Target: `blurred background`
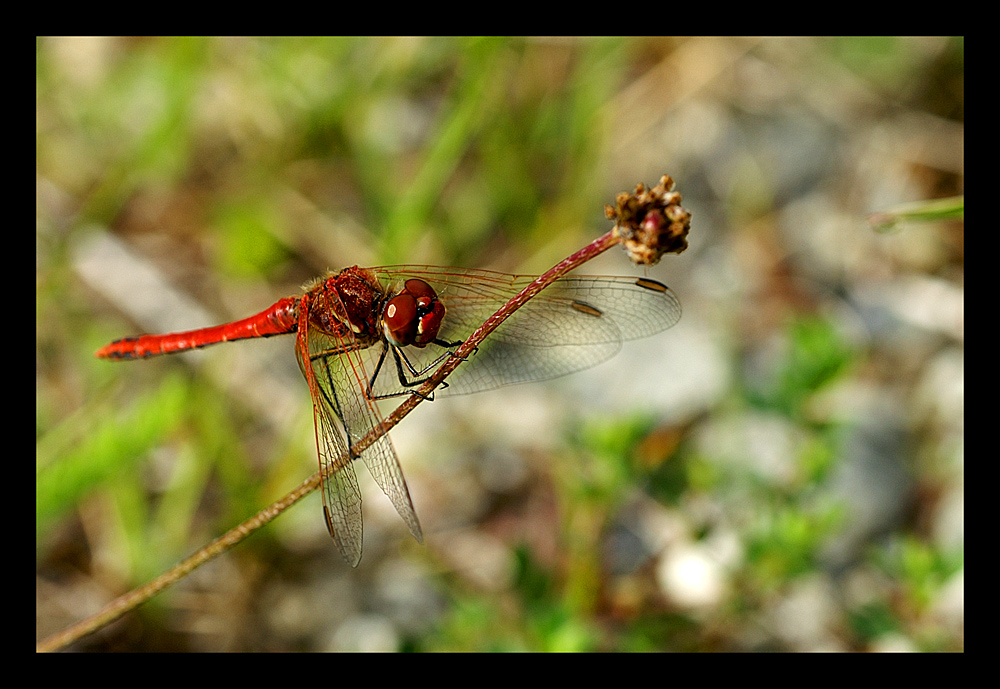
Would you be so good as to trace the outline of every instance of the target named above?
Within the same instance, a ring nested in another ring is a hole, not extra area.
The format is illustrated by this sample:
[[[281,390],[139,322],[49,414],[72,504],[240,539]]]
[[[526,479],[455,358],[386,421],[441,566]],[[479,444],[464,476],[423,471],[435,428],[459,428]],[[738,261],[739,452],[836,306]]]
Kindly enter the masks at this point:
[[[876,228],[868,215],[964,192],[964,41],[959,38],[417,38],[305,39],[40,38],[36,44],[36,639],[53,634],[149,579],[291,490],[316,470],[311,404],[288,337],[228,344],[184,355],[123,364],[93,359],[95,349],[122,336],[205,327],[256,313],[324,272],[355,264],[428,263],[537,274],[610,228],[602,209],[617,193],[671,174],[693,218],[689,249],[644,273],[673,287],[685,308],[681,323],[659,336],[627,344],[614,360],[567,378],[423,404],[391,433],[427,540],[419,546],[362,467],[366,550],[357,570],[345,564],[328,536],[316,494],[144,606],[71,648],[80,651],[964,651],[964,224],[934,213]],[[615,248],[579,271],[592,274],[644,275]]]

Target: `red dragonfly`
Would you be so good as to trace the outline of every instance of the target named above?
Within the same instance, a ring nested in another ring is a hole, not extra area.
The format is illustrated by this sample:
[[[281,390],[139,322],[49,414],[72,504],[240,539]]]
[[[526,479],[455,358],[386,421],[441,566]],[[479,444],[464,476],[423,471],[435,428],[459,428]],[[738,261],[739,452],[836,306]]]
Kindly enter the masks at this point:
[[[254,316],[227,324],[180,333],[119,339],[97,351],[95,356],[122,361],[189,350],[231,340],[296,333],[296,356],[311,393],[327,527],[345,560],[356,567],[362,555],[361,496],[352,460],[360,457],[418,541],[422,543],[422,533],[397,456],[387,434],[359,452],[353,447],[383,422],[375,401],[411,394],[497,309],[537,278],[488,271],[424,266],[395,266],[364,268],[355,266],[313,281],[301,296],[286,297]],[[673,326],[681,316],[680,302],[667,286],[647,278],[569,276],[557,280],[502,323],[437,390],[437,394],[465,394],[517,383],[549,379],[592,366],[614,356],[623,341],[648,336]]]

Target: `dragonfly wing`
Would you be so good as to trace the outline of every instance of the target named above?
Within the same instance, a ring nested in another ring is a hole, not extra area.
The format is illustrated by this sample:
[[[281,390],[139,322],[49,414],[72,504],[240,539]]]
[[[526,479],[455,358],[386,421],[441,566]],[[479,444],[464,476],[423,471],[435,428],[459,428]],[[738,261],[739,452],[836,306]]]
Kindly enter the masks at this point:
[[[539,295],[511,316],[480,344],[478,350],[447,379],[448,387],[440,391],[443,395],[472,393],[514,384],[551,379],[594,366],[614,356],[621,348],[622,337],[616,324],[612,320],[599,318],[574,310],[564,302]],[[480,310],[475,305],[462,300],[446,313],[445,319],[448,326],[445,337],[465,340],[485,320],[479,317]],[[575,343],[570,339],[559,339],[587,327],[592,341]]]
[[[346,561],[356,568],[361,558],[363,545],[363,519],[361,509],[361,495],[355,471],[348,460],[341,459],[348,456],[342,440],[337,444],[330,443],[331,431],[325,429],[322,433],[323,440],[320,445],[321,466],[339,461],[344,465],[337,467],[323,479],[324,514],[328,528],[340,552]],[[324,425],[333,422],[323,421]],[[317,427],[317,435],[321,431]]]
[[[363,519],[361,509],[361,495],[349,450],[339,427],[338,403],[335,390],[326,378],[321,379],[316,374],[316,367],[305,363],[309,360],[308,348],[300,330],[296,348],[299,363],[310,389],[313,402],[315,432],[319,464],[322,480],[324,514],[329,531],[341,554],[347,562],[356,567],[361,559],[363,543]]]
[[[560,278],[520,308],[484,340],[477,351],[448,378],[448,387],[437,389],[442,395],[471,393],[519,383],[551,379],[599,364],[618,352],[623,340],[632,340],[666,330],[678,321],[682,312],[678,298],[668,287],[650,279],[623,277],[570,277]],[[383,279],[395,283],[416,276],[432,285],[447,309],[438,338],[449,342],[467,339],[485,320],[536,278],[489,271],[418,266],[395,266],[375,269]],[[440,355],[440,347],[429,346],[422,350],[407,348],[406,353],[418,371]],[[386,371],[379,374],[379,392],[385,393],[399,377]]]
[[[336,418],[346,437],[351,457],[361,457],[378,485],[389,498],[417,541],[423,542],[422,533],[401,467],[388,435],[384,434],[363,449],[358,449],[365,437],[384,423],[374,403],[365,393],[371,372],[366,347],[354,346],[337,338],[311,332],[308,336],[311,370],[319,392],[320,403],[330,411],[323,418],[329,421],[324,430],[324,435],[339,434],[340,430],[333,428],[332,418]]]

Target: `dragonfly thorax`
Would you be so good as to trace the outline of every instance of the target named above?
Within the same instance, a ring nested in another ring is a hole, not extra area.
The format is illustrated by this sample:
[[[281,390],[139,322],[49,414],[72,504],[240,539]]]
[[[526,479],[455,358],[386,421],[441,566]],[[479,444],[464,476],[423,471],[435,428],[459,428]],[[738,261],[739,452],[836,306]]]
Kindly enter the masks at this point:
[[[357,339],[371,341],[379,339],[379,308],[384,299],[384,292],[375,276],[370,270],[354,266],[325,279],[309,291],[310,316],[310,324],[321,332],[331,335],[346,336],[348,329]]]

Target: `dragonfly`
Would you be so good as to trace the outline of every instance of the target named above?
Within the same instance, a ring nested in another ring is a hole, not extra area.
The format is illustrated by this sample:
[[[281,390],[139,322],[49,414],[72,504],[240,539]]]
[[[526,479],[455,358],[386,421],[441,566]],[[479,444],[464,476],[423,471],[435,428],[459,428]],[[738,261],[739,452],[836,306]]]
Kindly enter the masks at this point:
[[[299,296],[285,297],[256,315],[230,323],[178,333],[130,337],[114,341],[94,353],[99,359],[132,360],[196,349],[223,342],[295,333],[296,357],[311,394],[325,518],[329,532],[344,559],[356,568],[362,556],[363,526],[360,489],[352,461],[360,458],[419,543],[424,537],[398,458],[386,432],[366,446],[360,441],[385,424],[376,402],[408,395],[422,395],[417,389],[486,319],[538,277],[481,270],[423,266],[389,266],[369,268],[353,266],[312,281]],[[681,317],[680,301],[666,285],[649,278],[562,276],[512,314],[460,364],[432,395],[467,394],[525,382],[546,380],[594,366],[617,354],[624,341],[653,335],[675,325]]]

